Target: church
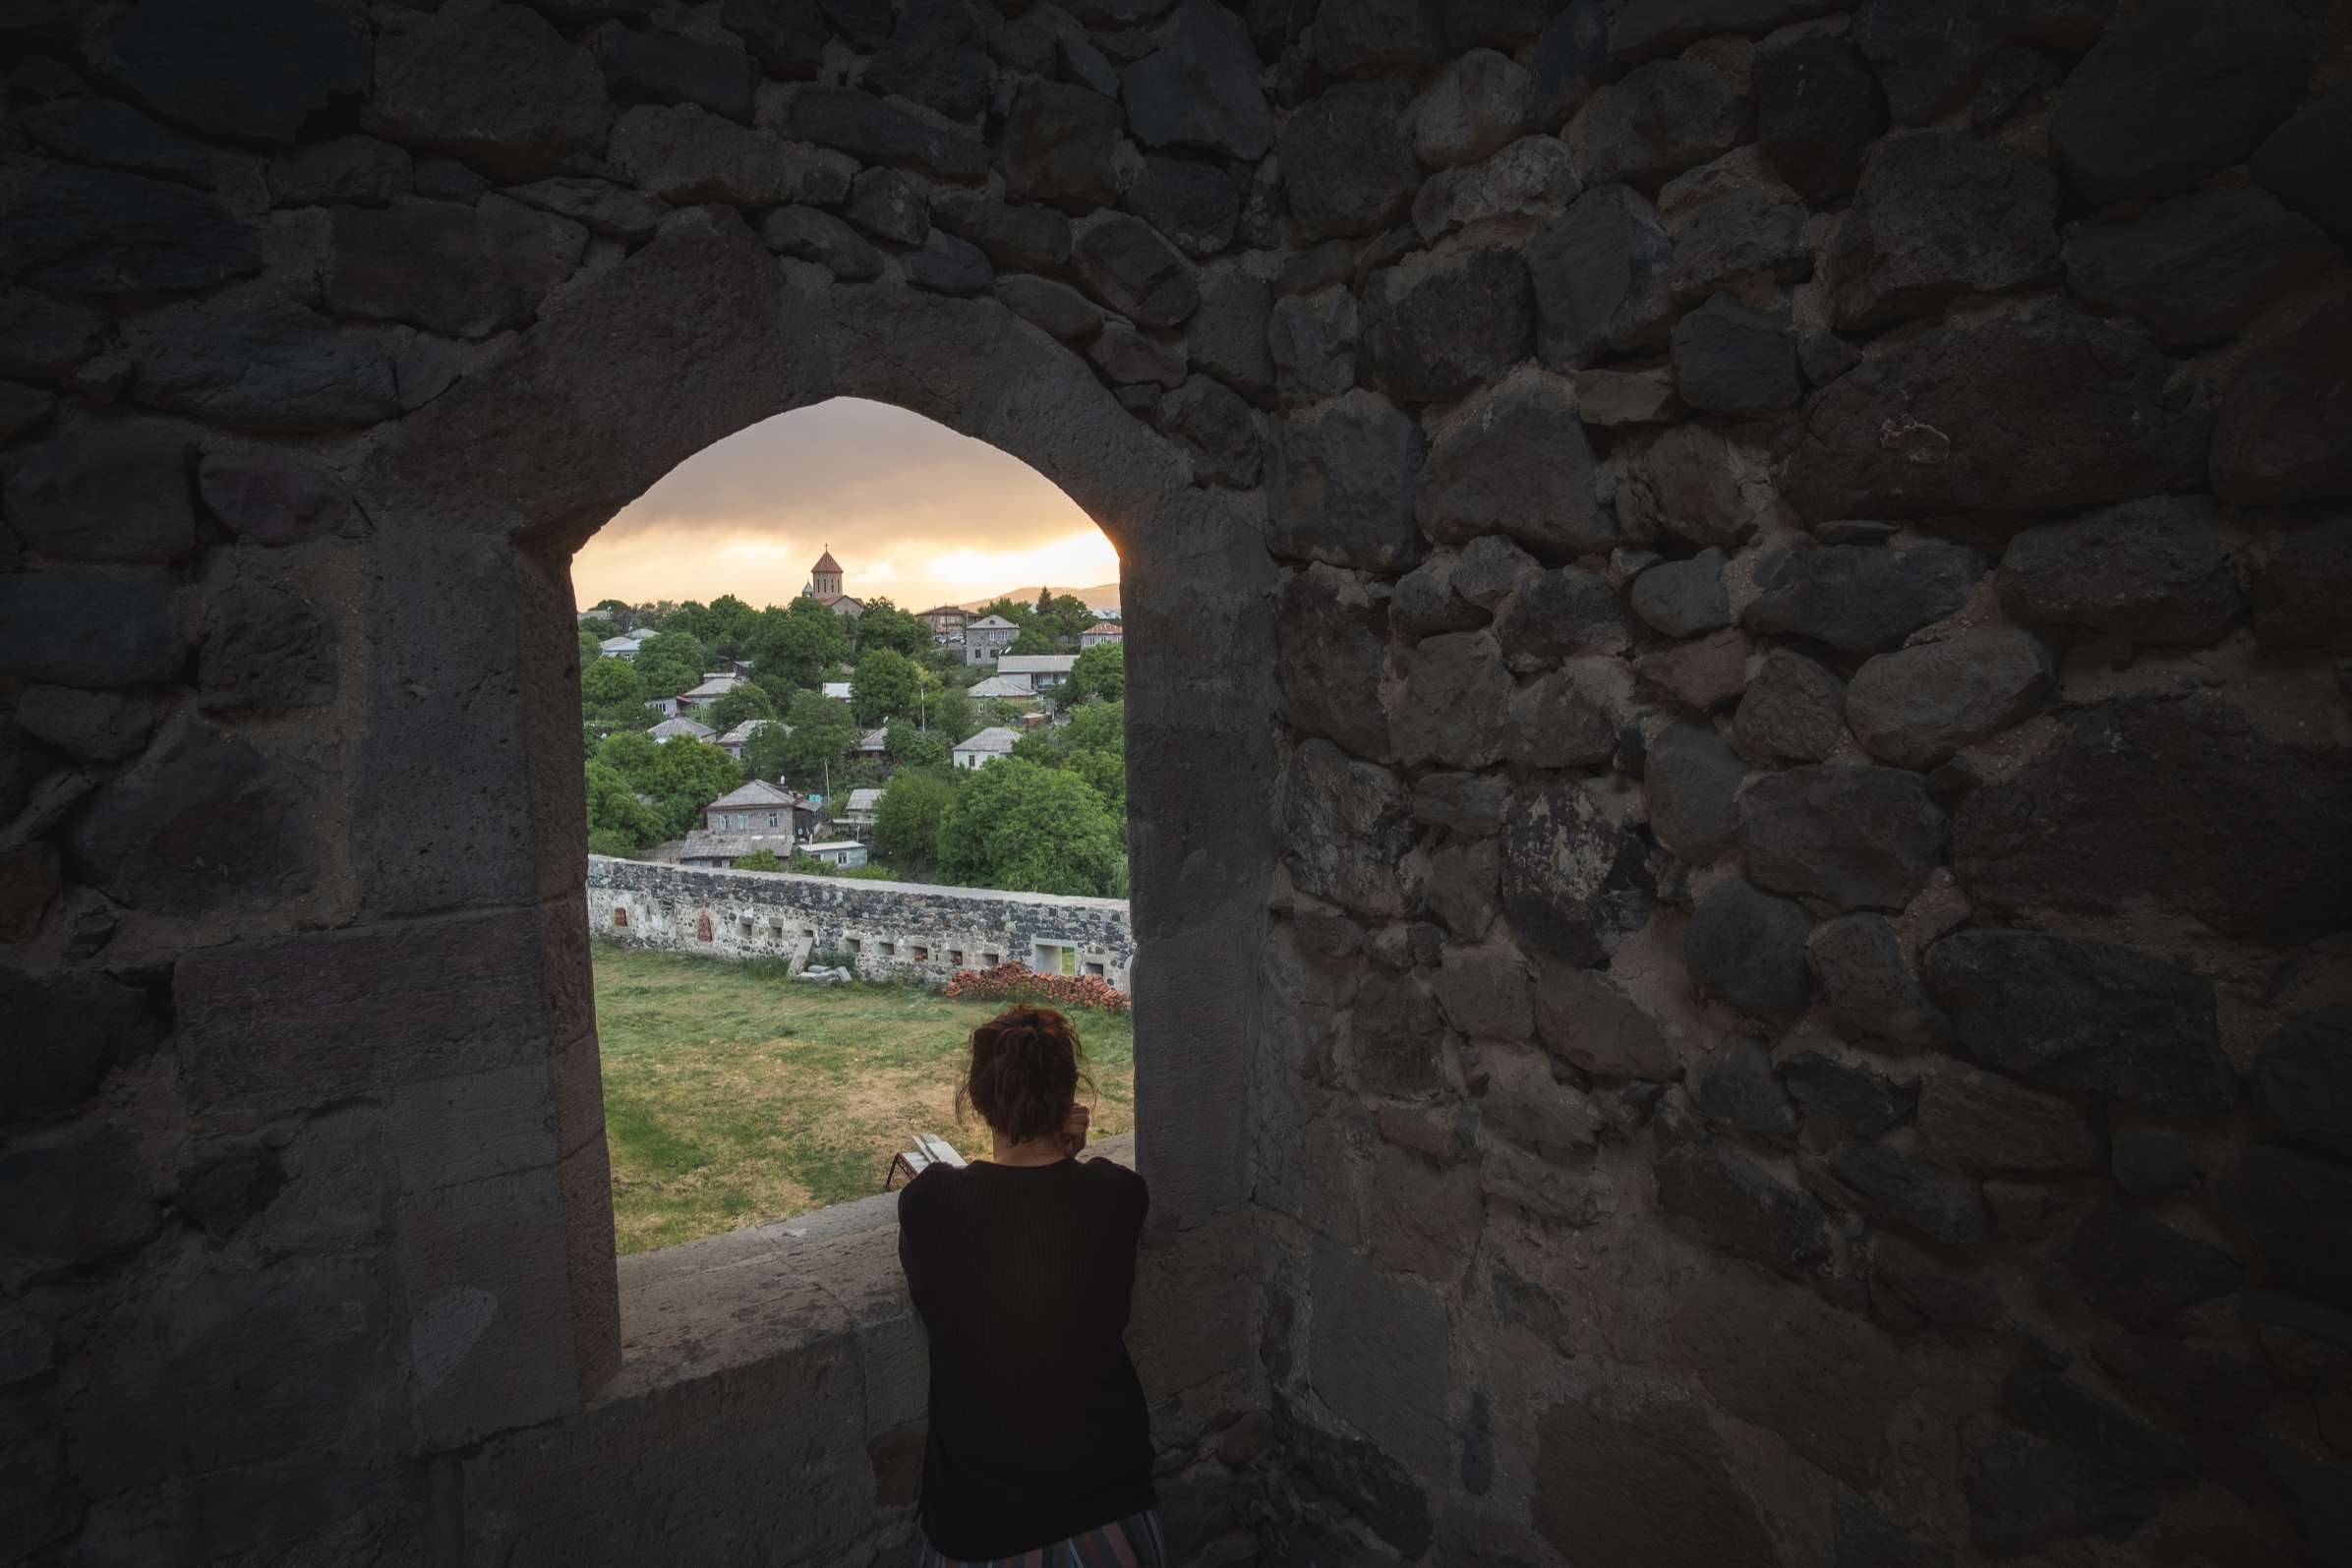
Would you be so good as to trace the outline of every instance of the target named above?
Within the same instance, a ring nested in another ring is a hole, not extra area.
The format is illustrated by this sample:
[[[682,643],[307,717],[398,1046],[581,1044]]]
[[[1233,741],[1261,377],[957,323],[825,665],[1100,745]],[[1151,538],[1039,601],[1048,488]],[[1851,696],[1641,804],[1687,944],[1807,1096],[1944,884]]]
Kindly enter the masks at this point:
[[[803,596],[811,598],[840,614],[853,619],[861,614],[864,607],[860,601],[843,592],[843,568],[831,553],[828,547],[811,568],[810,578],[803,590]]]

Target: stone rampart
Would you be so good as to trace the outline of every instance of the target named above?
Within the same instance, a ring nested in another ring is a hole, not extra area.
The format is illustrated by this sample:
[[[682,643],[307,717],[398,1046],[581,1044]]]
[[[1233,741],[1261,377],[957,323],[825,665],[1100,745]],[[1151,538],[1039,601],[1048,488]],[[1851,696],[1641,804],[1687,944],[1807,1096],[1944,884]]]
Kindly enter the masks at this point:
[[[796,969],[811,959],[849,963],[861,978],[943,981],[958,970],[1016,960],[1040,970],[1058,971],[1062,950],[1069,951],[1070,973],[1096,975],[1126,990],[1134,950],[1127,900],[807,875],[694,868],[591,855],[585,881],[590,930],[600,939],[628,946],[732,958],[783,958]]]

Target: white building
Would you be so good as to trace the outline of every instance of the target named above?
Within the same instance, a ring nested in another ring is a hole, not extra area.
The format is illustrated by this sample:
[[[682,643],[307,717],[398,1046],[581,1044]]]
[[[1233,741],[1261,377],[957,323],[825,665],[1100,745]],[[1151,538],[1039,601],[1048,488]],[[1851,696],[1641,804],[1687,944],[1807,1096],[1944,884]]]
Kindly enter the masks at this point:
[[[681,736],[707,742],[714,738],[716,731],[690,719],[673,717],[645,731],[659,744]]]
[[[887,738],[887,729],[878,727],[867,732],[851,748],[853,755],[877,757],[886,756],[888,751]]]
[[[993,699],[1012,701],[1029,700],[1036,694],[1030,676],[998,674],[976,682],[968,689],[968,695],[974,700]]]
[[[952,755],[954,766],[960,769],[977,769],[989,762],[1009,755],[1019,735],[1017,731],[1005,726],[991,726],[975,733],[953,748]]]
[[[1123,627],[1118,623],[1105,620],[1097,622],[1088,627],[1080,634],[1081,651],[1107,643],[1114,644],[1123,644]]]
[[[997,669],[999,676],[1027,676],[1035,690],[1041,692],[1059,685],[1067,679],[1076,662],[1077,656],[1069,654],[1035,655],[1007,655],[998,659]]]
[[[713,742],[737,760],[741,761],[744,748],[753,735],[765,726],[778,724],[786,734],[791,733],[791,726],[775,720],[755,719],[745,721],[720,735]]]
[[[625,634],[604,639],[599,643],[600,656],[632,661],[642,649],[645,638]]]
[[[852,700],[853,683],[849,681],[828,681],[821,684],[819,690],[822,697],[847,703]]]
[[[844,809],[835,819],[837,825],[861,840],[871,835],[883,790],[879,787],[860,787],[849,791]]]
[[[865,844],[853,840],[845,840],[797,845],[794,857],[822,861],[842,867],[861,867],[867,863],[867,849]]]

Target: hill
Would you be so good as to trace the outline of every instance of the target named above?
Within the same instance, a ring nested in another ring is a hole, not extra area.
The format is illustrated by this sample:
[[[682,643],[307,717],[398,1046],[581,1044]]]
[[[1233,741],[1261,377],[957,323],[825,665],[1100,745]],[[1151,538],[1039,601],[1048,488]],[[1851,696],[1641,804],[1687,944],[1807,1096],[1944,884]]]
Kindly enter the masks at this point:
[[[1072,594],[1095,611],[1119,612],[1121,607],[1121,585],[1116,582],[1082,588],[1055,587],[1050,590],[1055,595]],[[960,608],[975,610],[1000,599],[1009,599],[1033,604],[1041,590],[1036,586],[1009,590],[963,604]]]

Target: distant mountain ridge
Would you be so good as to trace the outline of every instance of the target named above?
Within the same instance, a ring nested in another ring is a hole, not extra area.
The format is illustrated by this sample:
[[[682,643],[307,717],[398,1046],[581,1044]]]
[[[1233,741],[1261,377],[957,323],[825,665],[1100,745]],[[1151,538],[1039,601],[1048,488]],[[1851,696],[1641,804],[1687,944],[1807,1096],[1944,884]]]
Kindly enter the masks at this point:
[[[1121,584],[1116,582],[1082,588],[1053,587],[1049,591],[1055,595],[1071,595],[1077,597],[1090,609],[1100,612],[1119,612],[1121,609]],[[1040,591],[1036,585],[1026,588],[1019,588],[962,604],[959,608],[970,610],[976,610],[1003,598],[1033,605]]]

